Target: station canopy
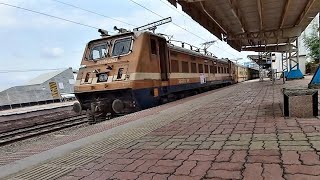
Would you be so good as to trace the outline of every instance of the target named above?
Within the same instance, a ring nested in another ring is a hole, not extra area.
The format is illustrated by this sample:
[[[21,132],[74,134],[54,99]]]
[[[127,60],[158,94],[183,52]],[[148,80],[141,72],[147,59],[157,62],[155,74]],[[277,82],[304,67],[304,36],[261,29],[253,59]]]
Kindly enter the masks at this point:
[[[320,0],[167,0],[175,6],[181,5],[183,11],[191,17],[197,22],[221,40],[225,40],[231,46],[239,51],[256,51],[261,52],[265,51],[280,52],[287,51],[289,46],[288,44],[294,42],[298,36],[302,33],[312,20],[320,11]]]

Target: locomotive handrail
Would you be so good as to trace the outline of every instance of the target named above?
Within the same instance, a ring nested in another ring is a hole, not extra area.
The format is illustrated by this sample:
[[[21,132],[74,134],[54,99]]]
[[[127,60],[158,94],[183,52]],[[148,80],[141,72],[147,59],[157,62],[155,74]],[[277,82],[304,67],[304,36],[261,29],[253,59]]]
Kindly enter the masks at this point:
[[[216,57],[213,53],[200,48],[190,44],[189,43],[177,40],[170,40],[168,41],[171,46],[175,46],[177,45],[170,43],[173,42],[177,42],[181,43],[181,46],[177,46],[188,50],[189,50],[200,53],[204,55],[210,56],[212,57]],[[184,46],[187,45],[189,45],[190,49],[188,49]]]

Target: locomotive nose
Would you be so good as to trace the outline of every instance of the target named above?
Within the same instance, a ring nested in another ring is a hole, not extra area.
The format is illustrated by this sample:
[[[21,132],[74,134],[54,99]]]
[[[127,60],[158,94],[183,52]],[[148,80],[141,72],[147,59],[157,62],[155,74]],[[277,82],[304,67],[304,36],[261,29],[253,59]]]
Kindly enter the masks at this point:
[[[122,101],[118,99],[117,99],[113,101],[112,104],[112,108],[115,113],[119,113],[123,112],[124,108],[124,104],[123,101]]]

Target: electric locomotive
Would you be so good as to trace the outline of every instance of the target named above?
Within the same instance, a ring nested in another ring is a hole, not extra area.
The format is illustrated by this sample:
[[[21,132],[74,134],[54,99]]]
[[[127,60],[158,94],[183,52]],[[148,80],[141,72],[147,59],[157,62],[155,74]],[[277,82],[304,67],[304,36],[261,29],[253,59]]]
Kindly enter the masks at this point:
[[[185,43],[181,43],[182,47],[173,44],[167,40],[165,36],[154,33],[149,31],[136,29],[132,32],[122,29],[114,28],[120,31],[118,34],[110,36],[106,31],[100,30],[102,37],[98,39],[90,41],[86,46],[74,89],[75,94],[79,102],[74,105],[74,109],[79,112],[86,109],[89,123],[94,123],[107,119],[110,115],[125,114],[152,107],[183,97],[192,93],[197,93],[218,86],[224,86],[234,83],[238,76],[236,69],[237,65],[226,59],[218,59],[214,55],[207,52],[201,52],[201,50]],[[185,49],[187,45],[191,49]],[[149,24],[149,28],[154,26]]]

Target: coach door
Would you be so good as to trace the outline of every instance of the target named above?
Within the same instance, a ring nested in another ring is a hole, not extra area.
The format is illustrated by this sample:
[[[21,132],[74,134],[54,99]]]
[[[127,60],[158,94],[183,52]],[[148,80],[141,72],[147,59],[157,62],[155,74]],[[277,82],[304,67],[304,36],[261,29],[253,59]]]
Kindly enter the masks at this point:
[[[159,38],[158,40],[159,44],[159,48],[160,62],[161,79],[163,81],[168,81],[168,56],[167,43],[165,39]]]

